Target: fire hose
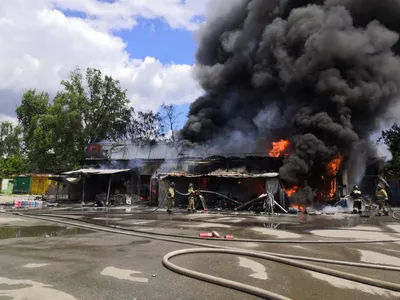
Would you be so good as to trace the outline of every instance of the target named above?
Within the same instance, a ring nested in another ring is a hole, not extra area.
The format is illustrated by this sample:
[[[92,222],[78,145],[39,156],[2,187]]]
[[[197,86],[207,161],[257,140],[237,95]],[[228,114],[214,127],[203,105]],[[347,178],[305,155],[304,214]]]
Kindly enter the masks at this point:
[[[230,201],[235,203],[236,204],[240,205],[241,203],[224,195],[217,192],[204,190],[198,190],[199,193],[208,193],[217,195]],[[189,196],[189,193],[182,193],[175,189],[175,192],[180,195],[185,196]]]
[[[386,205],[392,213],[392,218],[396,220],[396,221],[400,221],[400,214],[394,211],[390,205],[386,204]]]
[[[244,203],[235,209],[235,210],[239,210],[243,208],[260,200],[262,200],[268,197],[268,195],[266,195],[264,196],[258,197],[251,200],[245,203]]]
[[[200,247],[195,249],[187,249],[170,252],[163,257],[162,264],[167,268],[182,275],[214,284],[230,288],[253,295],[267,299],[280,300],[290,298],[263,289],[222,278],[190,270],[174,264],[169,260],[176,256],[205,253],[215,253],[246,256],[258,258],[308,270],[376,287],[387,289],[393,291],[400,292],[400,284],[383,281],[340,271],[307,263],[299,262],[298,260],[317,262],[339,265],[383,270],[400,271],[400,268],[393,266],[378,264],[366,264],[353,262],[314,258],[266,252],[245,250],[238,248],[228,247],[188,241],[183,239],[183,236],[169,235],[173,237],[166,237],[161,234],[152,233],[141,231],[136,231],[128,230],[114,226],[100,225],[87,221],[77,220],[63,216],[53,215],[49,218],[45,214],[41,215],[34,215],[18,213],[13,213],[20,216],[63,224],[93,230],[145,238],[195,246]],[[298,240],[282,240],[274,241],[282,244],[289,243],[314,244],[359,243],[369,243],[398,242],[400,239],[395,239],[391,240],[369,240],[365,241],[359,240],[352,241],[324,240]],[[273,241],[264,240],[265,244]],[[63,219],[69,219],[69,221],[61,220]],[[232,240],[221,240],[224,242]],[[251,240],[240,240],[243,241],[253,241]]]

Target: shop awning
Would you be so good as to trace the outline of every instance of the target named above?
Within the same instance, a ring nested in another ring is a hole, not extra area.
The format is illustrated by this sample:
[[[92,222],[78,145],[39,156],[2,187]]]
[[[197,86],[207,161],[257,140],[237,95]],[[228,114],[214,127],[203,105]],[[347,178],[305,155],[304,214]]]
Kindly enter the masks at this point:
[[[63,174],[70,175],[84,175],[88,174],[95,175],[110,175],[120,173],[128,172],[131,170],[129,169],[78,169],[80,170],[71,171],[63,173]]]
[[[206,174],[192,174],[184,172],[172,172],[162,175],[162,179],[169,177],[184,177],[189,178],[208,177],[231,178],[243,179],[248,178],[274,178],[279,176],[279,173],[275,172],[257,173],[247,173],[237,172],[226,170],[228,171],[222,171],[218,170],[218,171],[211,172]]]
[[[61,175],[52,175],[48,177],[50,178],[49,179],[56,182],[61,183],[71,183],[75,184],[79,182],[80,182],[81,178],[77,177],[70,177]]]

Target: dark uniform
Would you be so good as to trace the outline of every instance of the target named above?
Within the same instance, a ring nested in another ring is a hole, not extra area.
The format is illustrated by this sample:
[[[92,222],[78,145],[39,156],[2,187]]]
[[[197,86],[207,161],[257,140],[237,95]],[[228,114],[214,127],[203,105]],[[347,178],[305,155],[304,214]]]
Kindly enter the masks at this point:
[[[388,197],[387,193],[385,189],[379,185],[378,186],[376,192],[376,196],[379,206],[378,216],[384,215],[382,214],[388,215],[388,212],[386,208],[386,202],[388,201]]]
[[[353,213],[361,213],[362,211],[362,201],[361,192],[358,186],[354,186],[353,189],[352,193],[349,195],[352,196],[354,201],[353,208]]]

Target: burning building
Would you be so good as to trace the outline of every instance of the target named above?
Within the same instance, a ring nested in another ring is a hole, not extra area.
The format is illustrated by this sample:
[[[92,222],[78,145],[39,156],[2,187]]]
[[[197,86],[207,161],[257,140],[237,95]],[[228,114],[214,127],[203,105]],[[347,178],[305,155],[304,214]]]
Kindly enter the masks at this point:
[[[400,85],[399,33],[398,16],[400,12],[394,1],[333,0],[327,1],[296,0],[291,1],[237,0],[219,7],[217,3],[198,33],[199,47],[196,56],[197,60],[195,74],[205,93],[191,105],[188,120],[180,134],[195,149],[202,147],[223,155],[234,152],[261,153],[268,149],[271,157],[283,157],[283,163],[279,170],[279,177],[288,187],[288,193],[299,203],[327,201],[336,195],[339,186],[349,185],[337,179],[341,170],[348,170],[347,183],[356,184],[362,178],[351,169],[364,170],[366,158],[375,154],[360,151],[369,141],[370,134],[379,130],[381,118],[390,118],[391,108],[398,104]],[[364,166],[354,165],[363,156]]]
[[[214,156],[199,160],[188,160],[186,170],[171,170],[167,172],[159,174],[159,180],[160,184],[158,201],[164,201],[166,197],[168,187],[170,182],[175,182],[177,191],[181,191],[177,195],[176,204],[183,206],[187,206],[187,197],[180,193],[186,193],[190,182],[194,185],[195,190],[199,190],[204,197],[208,206],[216,208],[234,209],[253,199],[269,193],[276,205],[282,209],[286,206],[286,197],[277,172],[282,164],[281,158],[263,157],[231,157]],[[260,203],[256,203],[246,208],[253,208]]]
[[[204,158],[217,155],[227,158],[234,157],[239,153],[249,156],[265,156],[282,160],[277,172],[286,192],[294,202],[303,205],[313,202],[329,202],[347,189],[349,184],[357,184],[361,181],[367,158],[374,155],[374,148],[369,141],[371,134],[379,130],[382,119],[390,119],[398,102],[400,89],[400,61],[399,54],[400,10],[395,1],[361,0],[234,0],[219,5],[216,1],[207,19],[198,32],[199,47],[196,56],[195,74],[205,93],[191,104],[187,123],[180,132],[180,136],[187,146],[185,156]],[[172,161],[180,164],[182,160],[176,160],[176,152],[170,157],[160,150],[161,156],[157,163]],[[142,159],[131,161],[135,163],[151,160],[150,154]],[[188,172],[193,176],[201,172],[196,169]],[[195,162],[198,169],[203,163],[201,159]],[[141,167],[134,165],[137,170],[141,179]],[[93,146],[93,153],[99,153],[99,149]]]
[[[166,204],[166,193],[170,182],[174,181],[179,192],[186,193],[189,183],[194,183],[195,189],[203,191],[208,206],[232,209],[236,209],[251,200],[264,195],[271,196],[270,200],[276,203],[273,207],[281,211],[293,207],[304,210],[307,205],[320,203],[325,204],[334,203],[342,196],[347,194],[347,174],[344,163],[346,159],[340,155],[335,157],[323,167],[323,176],[314,178],[309,184],[306,180],[303,185],[298,185],[281,178],[279,172],[291,152],[291,143],[287,140],[278,140],[265,147],[264,152],[251,156],[247,153],[234,153],[230,156],[215,155],[204,158],[200,157],[178,156],[174,148],[164,144],[159,144],[152,149],[126,144],[126,149],[108,150],[116,147],[102,144],[91,145],[87,148],[95,149],[94,153],[87,151],[83,169],[72,171],[65,174],[79,176],[82,180],[70,185],[73,189],[68,190],[68,196],[73,195],[79,201],[117,204],[129,204],[128,199],[142,200],[154,205]],[[266,196],[245,209],[263,210],[270,209]],[[187,196],[177,194],[176,205],[187,206]],[[106,152],[103,147],[107,150],[107,156],[98,154]],[[369,176],[373,176],[373,172],[369,171]]]

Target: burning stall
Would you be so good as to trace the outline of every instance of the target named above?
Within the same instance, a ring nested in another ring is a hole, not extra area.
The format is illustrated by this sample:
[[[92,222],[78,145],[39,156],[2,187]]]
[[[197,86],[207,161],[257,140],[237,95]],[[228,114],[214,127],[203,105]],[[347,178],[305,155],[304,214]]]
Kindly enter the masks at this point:
[[[162,188],[162,184],[157,178],[176,172],[183,172],[184,176],[180,176],[177,180],[182,182],[191,180],[200,189],[214,185],[213,189],[221,190],[223,195],[243,200],[253,196],[263,194],[264,189],[255,184],[255,178],[249,178],[245,176],[269,173],[279,173],[280,184],[285,191],[286,196],[281,198],[291,202],[293,207],[303,210],[305,206],[314,203],[329,203],[339,197],[341,193],[341,189],[344,185],[340,176],[344,162],[344,157],[340,155],[333,156],[331,160],[315,165],[306,175],[295,173],[286,172],[285,165],[295,151],[292,140],[286,139],[279,139],[274,142],[265,142],[262,146],[263,151],[251,154],[238,152],[229,156],[221,155],[214,155],[206,158],[198,157],[176,157],[176,151],[164,145],[160,145],[152,151],[136,147],[127,147],[130,159],[114,158],[111,154],[109,158],[101,157],[93,157],[85,159],[85,165],[91,168],[114,169],[130,169],[130,181],[128,194],[136,196],[141,200],[149,200],[150,204],[157,205],[161,196],[159,192]],[[224,171],[227,176],[204,176],[217,171]],[[226,207],[232,207],[232,201],[226,203]],[[192,154],[198,154],[201,152],[193,149]],[[247,195],[243,196],[241,190],[246,190]],[[183,190],[187,190],[187,186],[183,186]],[[299,163],[299,168],[305,167]],[[237,174],[232,177],[228,174]],[[237,177],[240,173],[243,178]],[[98,150],[99,146],[92,148]],[[175,156],[170,153],[174,152]]]
[[[268,193],[272,197],[273,205],[279,205],[283,208],[285,205],[285,196],[282,197],[281,188],[278,177],[278,173],[247,173],[236,170],[219,170],[206,174],[192,174],[184,172],[173,172],[160,176],[159,197],[158,199],[159,203],[166,203],[167,191],[170,182],[175,182],[177,191],[176,204],[181,207],[186,207],[188,199],[186,195],[188,187],[191,182],[194,186],[195,190],[199,190],[205,198],[208,207],[233,210],[254,199],[262,197],[268,201],[267,197],[263,197]],[[256,204],[251,203],[246,207],[251,208],[255,208]],[[266,205],[270,208],[270,201]],[[269,209],[264,205],[265,210]]]
[[[70,176],[79,176],[82,182],[81,189],[81,202],[84,204],[89,202],[93,203],[94,202],[102,206],[112,204],[117,205],[126,204],[130,202],[129,186],[131,177],[130,173],[131,169],[81,169],[63,173]]]
[[[344,157],[338,154],[326,163],[314,166],[312,172],[308,172],[303,177],[298,174],[306,165],[298,164],[298,173],[294,173],[290,177],[286,172],[285,166],[291,160],[291,156],[295,150],[289,140],[282,139],[272,143],[268,148],[268,155],[271,157],[279,157],[284,159],[284,165],[280,170],[282,182],[285,187],[285,191],[292,203],[290,206],[304,212],[306,206],[312,204],[326,204],[336,200],[343,194],[343,188],[347,187],[347,178],[343,179],[342,173],[348,175],[346,172],[342,172]]]
[[[283,210],[286,205],[286,199],[281,186],[277,171],[281,163],[280,158],[262,157],[225,157],[216,156],[201,160],[187,161],[185,170],[172,170],[159,175],[153,186],[157,186],[158,194],[158,203],[166,203],[167,191],[170,182],[175,182],[177,192],[176,205],[183,207],[187,205],[187,198],[186,194],[190,183],[194,185],[195,190],[199,190],[206,200],[208,206],[223,209],[234,209],[253,199],[260,198],[264,210],[270,210],[271,203],[275,206],[280,206]],[[253,208],[260,203],[251,203],[245,208]]]

